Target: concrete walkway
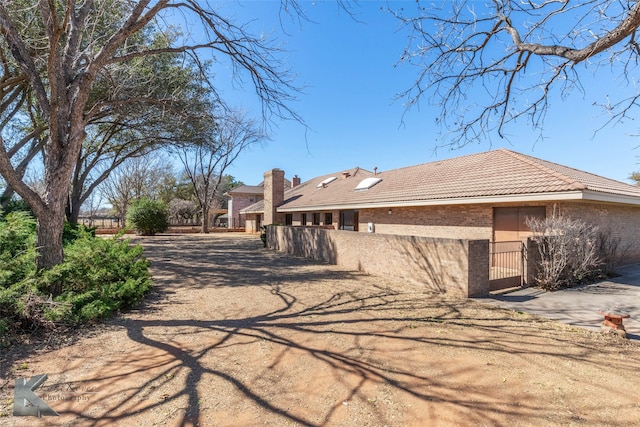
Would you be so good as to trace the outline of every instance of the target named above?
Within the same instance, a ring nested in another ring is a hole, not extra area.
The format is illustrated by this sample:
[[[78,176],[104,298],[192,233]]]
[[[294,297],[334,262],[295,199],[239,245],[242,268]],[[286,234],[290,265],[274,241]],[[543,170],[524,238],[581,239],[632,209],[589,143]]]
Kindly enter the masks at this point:
[[[640,264],[623,267],[618,270],[621,276],[608,280],[575,288],[551,292],[546,292],[536,288],[527,288],[500,295],[493,295],[483,298],[475,298],[475,300],[513,310],[527,313],[592,330],[599,331],[603,318],[597,311],[601,309],[615,309],[619,311],[628,313],[631,317],[623,321],[629,339],[640,340]]]

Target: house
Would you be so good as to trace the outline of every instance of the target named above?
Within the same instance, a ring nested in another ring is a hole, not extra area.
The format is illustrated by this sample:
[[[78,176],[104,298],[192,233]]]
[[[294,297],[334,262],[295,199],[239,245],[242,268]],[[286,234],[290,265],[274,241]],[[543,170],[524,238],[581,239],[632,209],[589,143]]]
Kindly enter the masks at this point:
[[[264,181],[259,184],[254,186],[244,185],[235,188],[225,193],[229,198],[227,224],[228,228],[246,228],[246,220],[245,216],[241,211],[251,205],[262,200],[264,196]],[[291,181],[284,179],[284,190],[288,189],[295,185],[300,183],[300,179],[295,175]],[[255,228],[255,222],[249,225],[248,232],[256,232],[259,228]]]
[[[525,221],[529,217],[544,218],[558,213],[595,225],[615,239],[626,249],[625,262],[640,262],[640,187],[624,183],[505,149],[491,151],[381,172],[356,168],[314,178],[284,192],[279,181],[284,172],[276,169],[265,173],[265,188],[275,188],[265,193],[265,199],[242,210],[250,224],[279,223],[295,227],[326,228],[370,234],[421,237],[433,239],[462,239],[466,241],[515,242],[524,241],[529,234]],[[365,261],[359,260],[358,269]]]

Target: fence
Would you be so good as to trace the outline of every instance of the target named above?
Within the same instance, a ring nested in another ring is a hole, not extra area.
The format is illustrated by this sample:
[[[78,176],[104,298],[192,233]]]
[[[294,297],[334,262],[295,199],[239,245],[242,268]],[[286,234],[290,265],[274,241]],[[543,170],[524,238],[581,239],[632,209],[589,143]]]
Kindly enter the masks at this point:
[[[489,278],[491,291],[514,287],[518,287],[523,285],[524,269],[527,251],[525,244],[521,241],[508,241],[504,242],[490,242],[490,255]]]
[[[78,223],[90,227],[104,228],[115,229],[119,229],[122,225],[121,219],[117,217],[78,217]]]
[[[427,290],[461,295],[466,297],[486,295],[489,291],[489,240],[447,239],[357,232],[304,227],[278,226],[268,226],[267,231],[267,241],[270,248],[298,256],[302,256],[338,265],[347,269],[362,271],[373,275],[390,276],[423,284]]]

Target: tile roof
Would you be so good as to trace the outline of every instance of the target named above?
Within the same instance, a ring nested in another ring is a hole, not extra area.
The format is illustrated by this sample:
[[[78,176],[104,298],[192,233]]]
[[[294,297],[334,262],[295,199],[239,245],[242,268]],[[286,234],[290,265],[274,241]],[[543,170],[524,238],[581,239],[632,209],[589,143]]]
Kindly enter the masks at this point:
[[[518,196],[544,196],[562,193],[584,194],[588,193],[635,198],[640,205],[640,187],[624,183],[505,149],[491,151],[381,172],[375,176],[383,180],[365,191],[354,191],[356,186],[365,178],[375,174],[358,168],[349,178],[343,178],[342,173],[330,174],[315,178],[285,192],[285,201],[281,206],[281,211],[295,211],[327,207],[361,207],[373,204],[377,206],[407,204],[463,203],[465,199],[476,199]],[[316,186],[331,175],[339,178],[323,187]],[[252,205],[247,212],[261,212],[262,206]]]
[[[264,192],[264,181],[254,186],[246,185],[242,185],[234,188],[225,193],[231,196],[241,194],[262,195]],[[285,189],[291,188],[291,181],[285,178]]]
[[[263,194],[264,192],[264,188],[262,184],[260,185],[254,186],[242,185],[232,189],[227,192],[228,195],[245,194]]]

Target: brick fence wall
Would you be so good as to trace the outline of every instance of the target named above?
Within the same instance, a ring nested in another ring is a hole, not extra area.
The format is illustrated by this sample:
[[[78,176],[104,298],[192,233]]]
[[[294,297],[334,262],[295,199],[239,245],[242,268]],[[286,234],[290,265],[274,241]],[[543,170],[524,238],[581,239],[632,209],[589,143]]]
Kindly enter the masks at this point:
[[[297,256],[305,257],[338,265],[346,269],[362,271],[373,275],[392,276],[423,284],[428,290],[459,295],[465,297],[486,295],[489,291],[488,267],[489,263],[489,240],[450,239],[368,233],[300,227],[270,226],[267,233],[267,241],[270,248]]]

